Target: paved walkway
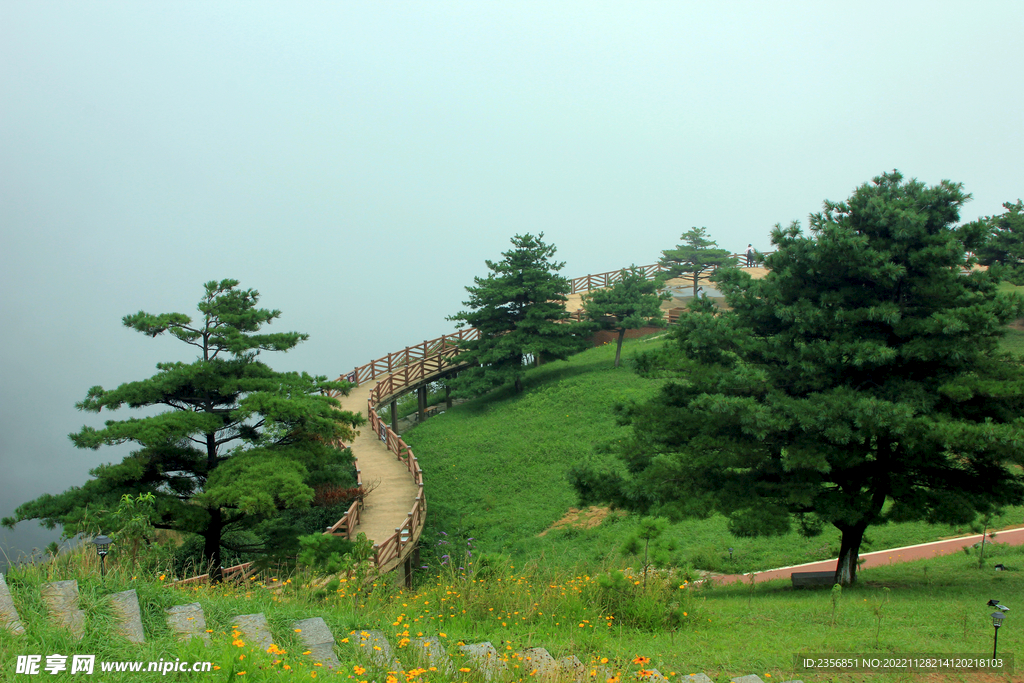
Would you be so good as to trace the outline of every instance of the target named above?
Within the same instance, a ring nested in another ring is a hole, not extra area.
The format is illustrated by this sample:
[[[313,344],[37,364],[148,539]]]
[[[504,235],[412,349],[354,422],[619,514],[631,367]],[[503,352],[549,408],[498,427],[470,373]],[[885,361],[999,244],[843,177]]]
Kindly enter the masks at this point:
[[[962,548],[981,542],[982,534],[974,535],[891,549],[859,554],[864,561],[859,567],[862,569],[924,559],[961,552]],[[833,571],[837,568],[838,559],[823,561],[785,567],[754,573],[756,583],[776,579],[789,579],[792,572]],[[1024,527],[994,532],[995,538],[990,535],[985,536],[985,544],[994,543],[1017,545],[1024,545]],[[725,585],[740,581],[749,582],[751,573],[739,575],[713,576],[716,585]]]
[[[361,532],[378,545],[395,533],[396,529],[405,521],[414,504],[418,489],[404,463],[383,444],[367,424],[359,429],[359,433],[351,445],[353,453],[357,459],[364,487],[374,489],[365,497],[360,523],[355,530]],[[342,408],[366,415],[368,394],[377,381],[371,380],[351,390],[349,396],[341,398]]]

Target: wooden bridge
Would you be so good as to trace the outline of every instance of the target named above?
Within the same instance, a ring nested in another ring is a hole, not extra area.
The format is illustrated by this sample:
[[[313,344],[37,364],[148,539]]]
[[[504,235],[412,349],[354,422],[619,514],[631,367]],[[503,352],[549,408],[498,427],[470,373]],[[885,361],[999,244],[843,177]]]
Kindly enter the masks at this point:
[[[424,526],[427,509],[423,475],[414,452],[396,432],[397,412],[395,402],[401,395],[418,390],[421,416],[425,409],[427,385],[462,368],[457,359],[460,342],[479,339],[479,332],[471,327],[393,352],[357,367],[336,379],[355,385],[347,396],[333,393],[347,411],[367,411],[368,425],[360,430],[350,446],[355,457],[358,484],[373,489],[363,499],[353,503],[342,517],[324,532],[351,540],[363,532],[374,544],[373,561],[382,573],[404,567],[406,582],[410,583],[414,564],[418,564],[418,545]],[[621,280],[622,269],[587,275],[569,280],[571,295],[608,287]],[[225,578],[247,576],[252,570],[251,562],[222,570]],[[666,269],[659,264],[638,267],[647,279],[653,279]],[[379,409],[390,403],[392,422],[389,426],[380,416]],[[206,574],[168,585],[180,585],[208,579]],[[579,319],[579,312],[571,312],[566,317]],[[746,255],[733,254],[742,263]]]

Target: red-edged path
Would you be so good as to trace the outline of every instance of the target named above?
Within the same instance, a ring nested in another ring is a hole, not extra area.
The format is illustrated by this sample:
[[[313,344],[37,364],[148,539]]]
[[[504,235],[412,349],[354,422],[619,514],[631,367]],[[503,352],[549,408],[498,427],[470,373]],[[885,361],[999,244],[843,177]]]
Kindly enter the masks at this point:
[[[982,535],[974,535],[891,549],[865,553],[858,556],[863,560],[860,569],[923,559],[960,552],[963,548],[981,542]],[[755,576],[755,582],[769,581],[775,579],[789,578],[793,572],[826,571],[835,571],[839,559],[828,560],[785,567],[759,572],[752,572]],[[990,534],[985,537],[986,544],[995,542],[1012,545],[1024,545],[1024,527],[994,531],[995,538]],[[714,580],[717,585],[724,585],[740,581],[748,581],[751,573],[739,575],[714,576]]]

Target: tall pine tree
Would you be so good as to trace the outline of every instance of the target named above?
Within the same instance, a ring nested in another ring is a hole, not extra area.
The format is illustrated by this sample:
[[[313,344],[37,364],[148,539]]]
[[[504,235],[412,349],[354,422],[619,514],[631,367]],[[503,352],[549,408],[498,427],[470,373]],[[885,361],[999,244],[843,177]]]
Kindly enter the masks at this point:
[[[105,464],[91,471],[94,478],[57,496],[48,494],[17,508],[15,517],[2,520],[9,527],[24,519],[39,519],[50,528],[63,524],[65,536],[113,524],[112,516],[123,494],[154,494],[156,507],[155,527],[199,534],[204,539],[204,557],[215,571],[221,564],[222,546],[231,532],[250,528],[276,516],[282,509],[308,506],[313,497],[312,482],[351,484],[351,453],[337,444],[354,436],[353,428],[364,421],[360,415],[339,410],[339,402],[325,393],[332,390],[346,393],[351,385],[295,372],[276,372],[258,359],[262,351],[288,351],[309,336],[294,332],[260,333],[261,328],[280,316],[280,311],[258,308],[259,292],[238,289],[236,280],[206,283],[197,321],[182,313],[151,314],[142,312],[124,317],[122,324],[151,338],[167,333],[198,350],[195,361],[160,363],[153,377],[124,384],[110,391],[96,385],[76,407],[87,412],[133,408],[165,408],[163,412],[148,417],[108,420],[102,430],[87,426],[69,436],[78,449],[131,442],[139,447],[118,464]]]
[[[677,516],[724,513],[735,535],[783,534],[795,522],[810,535],[831,524],[842,534],[835,583],[854,583],[860,546],[867,527],[896,519],[961,524],[1006,505],[1024,503],[1024,372],[1019,362],[998,350],[1005,323],[1022,310],[1019,297],[997,293],[998,280],[985,272],[962,273],[972,261],[965,253],[982,243],[984,230],[977,225],[957,226],[959,208],[969,198],[955,182],[928,187],[892,172],[858,188],[847,202],[826,202],[822,213],[810,217],[811,236],[804,236],[797,225],[773,230],[772,240],[778,251],[767,259],[768,275],[760,281],[739,270],[729,270],[717,281],[733,311],[717,313],[707,307],[681,319],[672,353],[643,365],[680,374],[653,401],[627,410],[635,431],[621,454],[626,467],[580,466],[573,475],[583,500],[609,500],[637,510]]]
[[[584,295],[583,300],[584,309],[587,317],[604,329],[613,329],[618,332],[614,368],[619,366],[622,344],[626,330],[650,326],[659,327],[665,325],[659,303],[672,297],[667,293],[659,295],[655,281],[648,280],[636,266],[632,266],[628,269],[622,270],[620,279],[609,288],[601,289]]]
[[[692,279],[693,297],[697,296],[698,283],[700,276],[720,267],[729,267],[737,265],[736,260],[728,250],[718,248],[716,242],[709,239],[706,229],[694,227],[680,237],[684,241],[673,249],[663,251],[659,263],[667,269],[658,275],[657,281],[662,284],[668,280],[681,277],[685,275]]]
[[[526,357],[531,356],[538,360],[564,359],[587,346],[589,325],[566,322],[565,304],[570,288],[567,279],[557,273],[565,263],[552,261],[556,248],[543,242],[543,232],[536,236],[529,234],[514,236],[511,241],[514,248],[503,253],[501,262],[485,261],[490,273],[486,278],[474,277],[475,286],[466,287],[471,297],[463,304],[470,308],[448,318],[459,323],[458,327],[468,325],[480,331],[479,340],[465,341],[457,361],[471,364],[453,382],[453,389],[462,394],[478,394],[504,384],[511,383],[521,392]]]

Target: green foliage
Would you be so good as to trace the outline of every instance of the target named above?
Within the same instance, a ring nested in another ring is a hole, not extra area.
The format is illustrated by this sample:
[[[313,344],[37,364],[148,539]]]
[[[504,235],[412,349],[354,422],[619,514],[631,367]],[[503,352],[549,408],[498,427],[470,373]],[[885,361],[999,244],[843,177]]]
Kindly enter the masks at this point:
[[[583,306],[587,317],[604,329],[614,329],[619,331],[614,366],[618,368],[624,334],[627,329],[636,329],[646,326],[664,326],[660,302],[672,298],[669,293],[657,294],[657,283],[645,278],[642,272],[635,265],[621,271],[621,279],[611,287],[588,293],[583,296]]]
[[[1016,285],[1024,285],[1024,204],[1019,198],[1016,203],[1007,202],[1002,205],[1006,210],[1003,214],[984,217],[971,224],[984,230],[987,234],[987,241],[977,249],[980,264],[991,266],[998,276]]]
[[[697,297],[698,280],[701,275],[714,269],[722,267],[733,267],[737,265],[736,260],[728,250],[717,248],[717,242],[710,240],[705,228],[693,227],[680,237],[684,241],[673,249],[663,251],[659,263],[668,269],[659,274],[657,280],[661,285],[668,280],[687,275],[692,278],[693,288],[693,296]]]
[[[149,379],[126,383],[113,390],[92,387],[77,408],[98,413],[104,409],[163,407],[168,410],[148,417],[107,421],[101,430],[88,426],[69,436],[77,448],[90,448],[132,442],[139,447],[119,464],[104,464],[91,471],[93,479],[56,496],[47,494],[18,508],[15,518],[4,520],[7,525],[35,517],[51,528],[60,523],[67,537],[100,525],[117,523],[109,511],[129,498],[136,507],[141,496],[149,509],[138,514],[149,519],[155,528],[199,533],[204,539],[203,556],[215,567],[221,563],[221,543],[277,515],[283,509],[308,506],[313,496],[311,482],[330,478],[340,483],[351,481],[351,454],[334,446],[340,440],[350,440],[362,416],[339,410],[339,402],[327,392],[348,392],[349,384],[293,372],[276,372],[259,360],[260,351],[287,351],[309,336],[293,332],[262,334],[260,329],[280,316],[280,311],[258,308],[259,292],[238,289],[235,279],[206,283],[197,321],[181,313],[153,314],[142,312],[124,317],[123,325],[153,338],[166,332],[199,350],[198,358],[190,363],[178,361],[157,364],[158,373]],[[244,534],[247,551],[261,544]]]
[[[777,252],[767,259],[768,276],[759,281],[736,269],[724,271],[717,281],[733,311],[718,314],[703,310],[684,317],[674,332],[673,372],[680,378],[664,386],[656,400],[626,408],[623,417],[633,425],[633,435],[616,446],[622,467],[580,467],[573,477],[584,502],[606,501],[642,512],[680,518],[720,512],[729,518],[731,532],[740,537],[786,533],[795,517],[808,534],[829,523],[842,533],[837,583],[852,583],[864,529],[892,520],[963,524],[1002,505],[1024,502],[1024,442],[1019,438],[1024,408],[1024,371],[998,351],[1004,324],[1020,313],[1021,298],[997,292],[998,281],[984,271],[961,275],[966,251],[978,246],[984,234],[976,225],[954,226],[966,196],[959,185],[945,181],[931,189],[894,171],[860,187],[846,203],[825,202],[825,211],[812,217],[809,238],[795,225],[772,232]]]
[[[155,540],[155,529],[153,525],[153,520],[156,515],[156,510],[155,506],[156,498],[151,491],[134,496],[127,494],[123,495],[115,515],[117,522],[117,527],[112,537],[114,553],[127,554],[127,559],[133,567],[137,562],[140,548],[151,543]]]
[[[475,286],[466,287],[471,297],[463,304],[470,308],[446,319],[458,322],[458,327],[468,325],[480,331],[480,339],[464,342],[458,361],[471,363],[472,367],[460,373],[451,383],[457,394],[468,395],[480,394],[498,386],[513,383],[517,391],[521,390],[526,358],[563,360],[584,348],[588,342],[586,334],[591,328],[583,323],[561,323],[566,316],[564,306],[570,288],[567,279],[557,274],[565,263],[550,261],[556,250],[554,246],[545,244],[541,233],[536,237],[530,234],[517,235],[511,239],[514,248],[504,253],[501,262],[485,261],[490,272],[487,278],[474,277]]]

